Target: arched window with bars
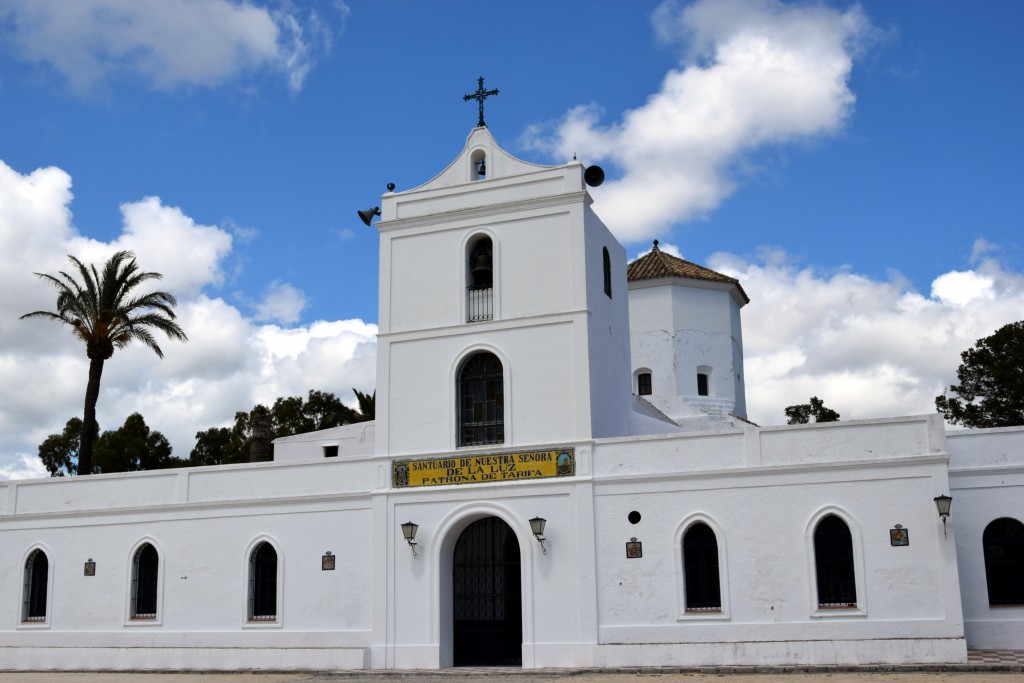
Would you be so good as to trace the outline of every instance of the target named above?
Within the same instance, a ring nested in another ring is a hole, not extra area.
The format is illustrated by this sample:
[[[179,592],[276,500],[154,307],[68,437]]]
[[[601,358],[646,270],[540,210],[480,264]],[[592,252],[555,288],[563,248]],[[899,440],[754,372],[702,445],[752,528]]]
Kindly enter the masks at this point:
[[[818,608],[824,609],[857,608],[857,595],[852,535],[846,522],[836,515],[828,514],[818,524],[814,533],[814,547]]]
[[[470,356],[463,362],[458,374],[457,384],[458,410],[458,446],[468,446],[504,443],[505,437],[504,426],[504,400],[503,367],[501,361],[491,352],[479,352]]]
[[[722,608],[718,544],[713,530],[704,522],[696,522],[686,532],[683,539],[683,562],[686,612],[720,612]]]
[[[26,562],[24,570],[24,582],[22,622],[45,622],[47,617],[47,599],[49,571],[49,563],[47,555],[42,550],[37,548],[31,552]]]
[[[158,606],[159,555],[153,544],[145,543],[133,555],[132,572],[131,608],[130,615],[131,619],[156,619]]]
[[[274,547],[267,540],[258,544],[251,553],[249,561],[249,599],[248,620],[256,622],[272,622],[277,620],[278,555]]]

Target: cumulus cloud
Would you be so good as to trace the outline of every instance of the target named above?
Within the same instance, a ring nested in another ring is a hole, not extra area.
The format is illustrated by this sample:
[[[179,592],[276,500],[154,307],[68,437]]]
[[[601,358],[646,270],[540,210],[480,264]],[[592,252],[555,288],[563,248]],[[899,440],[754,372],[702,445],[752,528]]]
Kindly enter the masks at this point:
[[[227,0],[163,0],[156,2],[129,0],[0,0],[0,32],[20,57],[28,61],[47,64],[63,75],[74,89],[83,93],[110,79],[126,75],[140,78],[156,89],[171,89],[181,86],[215,87],[241,74],[273,69],[283,75],[290,91],[298,92],[318,59],[330,49],[332,36],[346,9],[341,3],[328,4],[329,17],[312,4],[234,2]]]
[[[934,397],[954,382],[961,352],[1005,324],[1019,320],[1024,309],[1024,276],[1001,265],[995,245],[988,245],[987,254],[970,270],[948,272],[935,277],[928,293],[918,293],[896,272],[884,280],[875,280],[846,269],[829,272],[799,263],[785,251],[765,250],[750,260],[723,252],[708,260],[712,268],[740,279],[753,301],[743,309],[747,403],[750,419],[761,424],[784,424],[784,408],[817,395],[846,419],[881,417],[935,412]]]
[[[289,324],[297,322],[307,303],[305,296],[302,292],[290,284],[278,281],[274,281],[269,285],[263,299],[256,307],[256,319],[260,321],[271,321]]]
[[[223,266],[233,247],[232,235],[219,226],[199,225],[179,208],[164,205],[156,196],[122,204],[123,232],[108,244],[80,235],[72,220],[71,176],[58,168],[45,168],[23,174],[0,162],[0,286],[0,466],[0,479],[46,475],[37,465],[36,448],[47,435],[61,430],[69,417],[80,416],[88,370],[84,349],[66,330],[46,320],[18,320],[21,313],[54,308],[53,290],[31,273],[67,270],[69,252],[87,262],[100,263],[118,249],[134,250],[143,269],[164,273],[164,279],[155,285],[178,296],[178,319],[190,338],[186,344],[171,342],[157,335],[166,357],[161,361],[147,347],[133,346],[119,352],[105,365],[97,418],[102,429],[117,428],[131,412],[141,412],[150,426],[168,436],[178,457],[188,457],[197,431],[230,423],[236,411],[250,409],[256,402],[269,403],[279,396],[304,395],[311,389],[330,390],[352,406],[356,403],[351,389],[374,390],[376,326],[356,320],[295,324],[303,301],[301,293],[286,282],[270,282],[264,304],[275,324],[263,324],[214,294],[224,279]]]
[[[855,57],[862,45],[873,37],[874,30],[858,6],[844,12],[829,7],[803,4],[787,5],[775,0],[702,0],[686,6],[670,0],[658,7],[653,18],[658,36],[666,42],[685,42],[690,49],[678,68],[665,75],[660,90],[613,124],[602,124],[602,110],[596,103],[581,105],[568,112],[553,128],[539,127],[527,133],[526,144],[566,159],[579,150],[589,160],[611,163],[622,174],[594,190],[597,211],[621,241],[632,242],[658,234],[671,225],[702,216],[719,205],[735,188],[734,169],[752,153],[767,146],[835,133],[850,114],[856,98],[847,86]]]

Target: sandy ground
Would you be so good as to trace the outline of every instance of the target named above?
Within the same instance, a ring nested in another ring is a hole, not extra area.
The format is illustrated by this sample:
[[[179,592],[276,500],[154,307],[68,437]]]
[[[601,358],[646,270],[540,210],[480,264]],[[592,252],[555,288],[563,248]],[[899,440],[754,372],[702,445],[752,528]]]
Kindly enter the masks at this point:
[[[498,683],[544,683],[550,681],[563,681],[567,683],[626,683],[632,681],[651,683],[779,683],[787,682],[810,683],[820,681],[827,683],[1024,683],[1024,674],[991,672],[934,672],[886,673],[864,672],[757,674],[641,673],[545,673],[459,673],[449,677],[437,672],[422,675],[415,672],[363,673],[281,674],[242,673],[229,674],[209,673],[31,673],[9,672],[0,674],[0,683],[359,683],[383,683],[390,680],[412,681],[421,680],[434,682],[452,680],[462,683],[481,683],[497,679]]]

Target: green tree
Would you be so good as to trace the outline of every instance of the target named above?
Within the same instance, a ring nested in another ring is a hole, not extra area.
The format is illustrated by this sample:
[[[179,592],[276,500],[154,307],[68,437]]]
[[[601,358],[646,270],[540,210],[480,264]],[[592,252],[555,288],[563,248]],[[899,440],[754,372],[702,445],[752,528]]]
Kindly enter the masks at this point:
[[[1004,325],[992,335],[977,340],[975,346],[961,353],[962,362],[956,371],[959,384],[951,385],[947,391],[935,399],[936,408],[948,422],[974,428],[1000,427],[1024,425],[1024,320]],[[951,392],[957,396],[947,396]]]
[[[172,448],[167,438],[160,432],[151,430],[140,413],[132,413],[120,428],[104,432],[97,437],[94,455],[94,470],[105,473],[163,469],[188,465],[187,461],[172,456]]]
[[[138,295],[133,291],[146,281],[163,278],[160,273],[140,271],[133,254],[128,251],[118,251],[107,261],[101,275],[94,265],[88,267],[74,256],[68,255],[80,279],[60,270],[58,276],[42,273],[34,273],[57,290],[56,311],[36,311],[22,315],[21,319],[41,317],[71,326],[73,335],[84,343],[90,363],[85,399],[77,469],[78,474],[90,474],[93,470],[93,445],[98,432],[95,415],[104,363],[115,351],[137,341],[149,347],[162,359],[163,354],[151,331],[158,330],[174,340],[187,341],[187,337],[175,320],[173,309],[177,302],[171,294],[159,290]]]
[[[190,453],[189,465],[194,466],[219,465],[240,461],[233,458],[232,454],[238,449],[233,447],[233,430],[226,427],[215,427],[196,433],[196,444]]]
[[[788,425],[839,421],[840,414],[824,405],[822,400],[812,396],[807,404],[799,404],[790,406],[784,409]]]
[[[61,433],[49,435],[40,445],[38,449],[38,455],[52,477],[58,477],[77,474],[78,468],[79,449],[82,427],[82,420],[75,417],[69,419]]]
[[[353,423],[359,421],[358,414],[355,410],[344,405],[334,393],[315,390],[310,390],[303,410],[305,415],[311,420],[312,429],[307,431],[320,430]]]

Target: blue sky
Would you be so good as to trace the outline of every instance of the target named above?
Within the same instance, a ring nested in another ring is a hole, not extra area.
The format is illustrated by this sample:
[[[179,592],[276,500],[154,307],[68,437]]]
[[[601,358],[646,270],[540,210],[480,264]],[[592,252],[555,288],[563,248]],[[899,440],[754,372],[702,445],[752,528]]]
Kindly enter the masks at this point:
[[[501,94],[487,101],[487,124],[504,148],[528,161],[601,163],[610,181],[594,192],[596,209],[635,257],[655,238],[687,258],[740,277],[753,302],[744,311],[750,417],[765,424],[782,422],[782,407],[817,393],[847,418],[929,412],[931,398],[953,379],[959,351],[998,326],[1024,317],[1022,219],[1015,201],[1024,186],[1024,107],[1020,71],[1024,61],[1024,3],[998,0],[978,5],[907,0],[866,4],[757,1],[496,3],[391,1],[302,3],[171,0],[167,2],[0,0],[0,243],[7,247],[0,340],[0,476],[23,476],[39,441],[79,412],[85,381],[84,356],[64,330],[16,320],[18,314],[51,304],[52,295],[29,274],[61,268],[68,252],[99,262],[117,246],[135,249],[144,268],[162,271],[180,299],[190,345],[164,344],[167,361],[136,349],[110,360],[100,403],[100,427],[118,427],[133,409],[173,440],[176,455],[187,457],[194,431],[221,424],[258,401],[325,388],[351,400],[351,388],[372,389],[378,234],[357,219],[356,210],[374,206],[390,181],[405,190],[430,179],[456,155],[477,118],[475,104],[461,101],[481,77]],[[15,389],[31,379],[41,396],[28,400]]]

